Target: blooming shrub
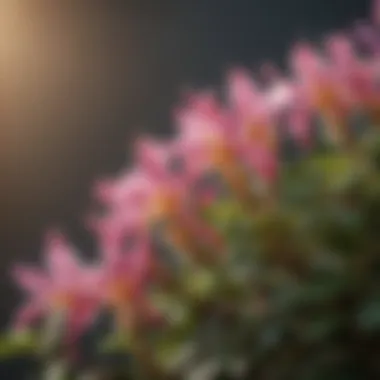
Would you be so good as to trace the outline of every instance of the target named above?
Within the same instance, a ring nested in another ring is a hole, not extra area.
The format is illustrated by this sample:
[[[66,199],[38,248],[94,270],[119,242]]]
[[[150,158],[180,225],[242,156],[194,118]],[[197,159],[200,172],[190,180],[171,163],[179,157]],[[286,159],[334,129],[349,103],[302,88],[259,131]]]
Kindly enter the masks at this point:
[[[33,346],[46,361],[63,365],[64,376],[96,366],[94,376],[125,376],[119,378],[176,379],[370,379],[380,376],[380,238],[380,87],[379,39],[375,26],[359,25],[354,38],[344,33],[329,36],[323,49],[304,43],[297,45],[291,52],[291,76],[276,75],[270,87],[259,86],[244,69],[236,69],[228,74],[224,101],[212,92],[193,93],[175,110],[176,135],[167,142],[144,137],[136,141],[133,167],[96,185],[94,195],[103,210],[90,216],[87,222],[96,237],[100,260],[91,264],[81,263],[73,247],[57,231],[47,235],[46,272],[18,265],[14,272],[17,283],[31,295],[16,315],[16,340],[7,343],[8,350],[27,348],[33,336]],[[89,343],[93,357],[90,365],[84,360],[80,342],[88,338],[88,331],[95,333],[98,344]],[[32,336],[24,331],[38,320],[42,320]],[[101,357],[111,358],[111,353],[122,359],[117,362],[103,361]],[[103,329],[97,325],[100,320],[109,322]]]

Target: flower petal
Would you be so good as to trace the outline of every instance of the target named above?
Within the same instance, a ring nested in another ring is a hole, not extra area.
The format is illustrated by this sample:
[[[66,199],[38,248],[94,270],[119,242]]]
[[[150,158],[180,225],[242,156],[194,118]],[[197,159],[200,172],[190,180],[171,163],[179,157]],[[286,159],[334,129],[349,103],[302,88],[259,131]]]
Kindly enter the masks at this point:
[[[17,265],[12,272],[12,276],[18,284],[20,286],[25,290],[30,293],[34,295],[38,295],[45,292],[49,288],[50,282],[47,276],[39,270],[35,268],[21,265]]]
[[[81,269],[81,264],[78,258],[76,257],[74,249],[66,240],[62,235],[56,232],[51,232],[47,237],[46,258],[46,262],[49,273],[53,282],[59,287],[63,286],[64,287],[72,283],[74,279],[80,277]]]

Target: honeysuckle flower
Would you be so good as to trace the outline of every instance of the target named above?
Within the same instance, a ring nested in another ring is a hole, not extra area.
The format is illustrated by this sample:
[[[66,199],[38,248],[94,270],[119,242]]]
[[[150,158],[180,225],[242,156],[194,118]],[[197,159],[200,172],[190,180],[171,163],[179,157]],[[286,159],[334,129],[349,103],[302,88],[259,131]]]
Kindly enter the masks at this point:
[[[329,126],[327,131],[331,140],[339,143],[347,140],[348,129],[347,126],[347,118],[351,109],[351,105],[349,96],[346,86],[342,85],[344,83],[341,78],[341,73],[338,66],[338,68],[327,62],[326,58],[310,46],[305,44],[300,44],[294,50],[292,56],[292,62],[295,73],[304,91],[314,110],[320,113],[325,119]]]
[[[242,169],[241,160],[242,153],[244,149],[239,131],[234,123],[229,112],[221,107],[212,93],[203,93],[196,96],[191,97],[186,105],[176,112],[177,125],[180,139],[187,142],[198,161],[202,162],[205,171],[215,171],[221,173],[224,179],[228,184],[229,188],[242,199],[248,199],[250,194],[249,186],[246,175]]]
[[[102,201],[105,208],[104,212],[100,216],[93,212],[87,219],[87,225],[91,230],[95,232],[102,251],[109,256],[114,256],[118,252],[120,243],[118,240],[123,235],[123,245],[125,242],[125,232],[128,231],[128,238],[133,238],[134,240],[145,239],[149,234],[151,226],[152,205],[157,190],[150,178],[139,170],[135,169],[122,174],[117,178],[99,183],[95,189],[95,194],[98,200]]]
[[[377,84],[379,73],[379,63],[374,59],[363,59],[359,57],[348,37],[342,34],[337,34],[330,37],[327,41],[326,48],[327,56],[323,57],[319,52],[306,45],[301,45],[296,48],[293,55],[293,66],[300,81],[303,93],[310,103],[314,111],[319,111],[326,119],[329,124],[329,132],[333,132],[332,137],[336,140],[348,139],[349,132],[347,126],[347,119],[356,110],[363,110],[375,116],[379,107],[379,92]]]
[[[203,202],[198,202],[199,193],[194,196],[194,187],[204,172],[204,165],[193,153],[197,146],[191,144],[185,139],[173,139],[169,145],[145,139],[140,141],[137,152],[137,156],[140,169],[147,173],[154,183],[156,192],[153,198],[152,210],[154,218],[163,219],[167,222],[164,230],[179,247],[191,252],[195,252],[199,243],[220,250],[220,240],[215,231],[201,219],[200,214]]]
[[[166,237],[172,239],[175,235],[177,248],[182,249],[186,246],[186,251],[190,252],[189,246],[198,240],[204,244],[214,246],[219,241],[215,232],[198,216],[202,203],[197,204],[199,195],[193,197],[194,184],[202,174],[203,165],[197,166],[197,160],[192,159],[191,146],[187,146],[183,141],[174,140],[168,144],[148,139],[138,141],[136,152],[136,166],[133,177],[120,178],[112,183],[104,184],[102,191],[103,197],[114,202],[108,217],[95,219],[92,224],[95,226],[106,254],[115,256],[115,252],[120,251],[120,244],[125,244],[119,239],[126,239],[122,234],[124,230],[133,235],[135,239],[145,239],[149,237],[151,228],[157,221],[166,221],[164,231]],[[192,221],[190,229],[188,220]],[[181,242],[177,239],[182,236]],[[145,187],[150,187],[147,192]]]
[[[363,102],[364,91],[368,91],[372,80],[370,67],[363,60],[358,57],[350,40],[345,35],[333,35],[327,40],[326,49],[331,62],[330,64],[336,81],[335,84],[340,90],[340,96],[345,96],[345,100],[352,108]]]
[[[244,163],[246,163],[258,173],[260,178],[268,182],[272,182],[276,176],[278,160],[277,153],[277,144],[276,121],[277,112],[290,95],[285,84],[282,86],[272,87],[272,94],[259,89],[247,73],[241,70],[237,70],[230,73],[228,80],[228,92],[234,123],[239,131],[242,157]]]
[[[160,262],[159,258],[154,251],[154,240],[152,234],[152,228],[149,224],[144,216],[136,210],[132,213],[124,209],[120,209],[102,217],[94,217],[89,220],[90,226],[94,232],[97,243],[99,247],[102,260],[108,263],[119,261],[121,257],[139,254],[139,252],[150,252],[149,260],[144,261],[147,267],[145,269],[147,274],[149,273],[150,280],[154,280],[161,284],[166,285],[172,282],[173,277],[165,266]]]
[[[186,148],[174,140],[173,142],[160,142],[149,139],[140,139],[136,145],[136,165],[138,169],[147,174],[148,178],[154,186],[154,191],[152,194],[151,202],[148,206],[149,212],[152,218],[171,217],[175,215],[179,209],[185,206],[190,197],[190,192],[199,174],[191,160],[185,158]]]
[[[116,178],[107,180],[104,180],[97,183],[94,190],[95,198],[106,206],[108,210],[112,210],[122,208],[133,206],[136,208],[143,208],[148,202],[155,190],[154,185],[149,177],[145,173],[140,170],[133,169],[122,173]]]
[[[91,324],[99,307],[99,303],[97,294],[98,272],[95,267],[86,267],[79,260],[73,247],[59,234],[55,232],[50,234],[47,239],[45,257],[46,271],[22,265],[15,266],[13,273],[15,279],[18,284],[28,295],[28,299],[15,316],[15,328],[23,328],[34,322],[41,317],[48,318],[57,313],[61,314],[65,317],[67,335],[70,340],[75,338],[82,333],[84,329]]]
[[[352,43],[347,36],[335,35],[328,40],[327,49],[333,65],[336,79],[340,82],[337,84],[341,90],[341,94],[345,96],[345,99],[348,104],[349,109],[353,112],[358,109],[368,113],[375,122],[379,120],[380,92],[378,87],[378,83],[380,76],[380,62],[377,58],[363,59],[356,53]]]
[[[102,257],[106,257],[109,259],[116,258],[121,254],[127,254],[138,246],[146,243],[149,235],[149,227],[141,214],[137,210],[133,210],[129,213],[115,210],[114,212],[102,217],[93,217],[88,220],[89,227],[95,232],[98,245],[102,254]]]
[[[221,107],[213,93],[205,92],[189,98],[185,106],[176,110],[175,116],[180,139],[187,142],[188,146],[193,150],[197,160],[203,160],[203,165],[205,170],[222,167],[231,161],[233,155],[236,148],[236,131],[226,111]]]
[[[113,180],[100,182],[95,190],[96,197],[105,203],[109,210],[127,210],[127,214],[133,214],[136,220],[140,214],[142,220],[149,220],[158,216],[175,211],[181,202],[188,198],[191,193],[186,190],[190,190],[203,169],[195,164],[197,160],[189,159],[190,150],[181,143],[161,143],[148,139],[140,139],[136,144],[136,163],[135,168]]]
[[[116,243],[119,243],[117,255],[109,256],[105,256],[100,265],[100,282],[99,291],[102,302],[106,307],[111,309],[115,314],[117,323],[125,327],[129,325],[136,314],[147,321],[151,321],[159,316],[150,303],[147,296],[148,287],[152,279],[152,253],[150,243],[148,239],[138,241],[135,245],[129,248],[127,252],[120,242],[122,233],[118,238]],[[110,243],[115,244],[115,242],[110,240]],[[109,239],[115,239],[116,235]]]
[[[264,95],[273,119],[275,119],[276,129],[286,128],[286,131],[277,131],[281,136],[281,132],[289,133],[303,148],[310,148],[311,140],[311,133],[310,123],[313,115],[313,111],[311,105],[303,88],[299,83],[292,78],[287,78],[280,75],[279,71],[272,67],[272,65],[263,68],[264,72],[270,71],[266,76],[270,76],[269,86]],[[282,119],[286,122],[284,127],[281,123]]]

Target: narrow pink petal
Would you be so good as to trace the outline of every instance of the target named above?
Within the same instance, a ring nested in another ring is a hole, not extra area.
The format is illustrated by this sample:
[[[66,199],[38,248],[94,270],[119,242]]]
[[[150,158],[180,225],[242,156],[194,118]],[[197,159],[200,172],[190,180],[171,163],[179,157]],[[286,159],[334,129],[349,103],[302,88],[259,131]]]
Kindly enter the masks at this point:
[[[194,96],[188,104],[186,109],[190,110],[204,120],[207,120],[207,124],[219,125],[217,126],[222,127],[225,121],[225,113],[222,107],[213,92],[204,92]]]
[[[344,35],[332,35],[327,41],[327,49],[333,61],[343,70],[349,68],[349,65],[355,64],[355,55],[352,44],[348,37]]]
[[[120,204],[122,202],[127,201],[131,197],[136,197],[142,195],[147,188],[149,184],[147,180],[147,176],[136,170],[121,173],[118,178],[112,180],[100,181],[95,185],[94,190],[95,197],[111,206]]]
[[[168,144],[161,144],[151,139],[147,138],[142,138],[136,141],[135,150],[136,159],[138,167],[147,172],[149,176],[160,179],[165,176],[165,167],[167,158],[167,154]]]
[[[176,119],[180,134],[182,136],[188,139],[201,141],[207,139],[212,138],[212,134],[217,134],[222,132],[223,124],[223,115],[219,107],[214,99],[210,95],[206,93],[193,98],[191,102],[177,112]]]
[[[24,290],[33,294],[40,294],[46,292],[50,285],[50,282],[47,276],[39,270],[34,268],[20,265],[18,265],[13,269],[12,274],[13,277],[20,287],[21,286]]]
[[[231,72],[228,77],[228,90],[229,100],[232,106],[238,110],[238,112],[249,115],[251,111],[252,107],[254,107],[260,96],[259,92],[255,84],[251,78],[248,73],[243,70],[239,69]]]
[[[129,172],[118,179],[115,183],[115,191],[114,206],[117,207],[125,206],[130,207],[134,206],[139,207],[143,207],[149,199],[154,191],[154,183],[150,177],[145,173],[139,170],[136,170]]]
[[[58,286],[66,286],[72,283],[73,279],[76,279],[80,274],[81,265],[79,260],[76,256],[74,249],[60,233],[52,232],[47,236],[46,257],[46,263],[48,270],[53,282]]]
[[[291,66],[297,76],[303,79],[310,76],[315,75],[319,70],[321,66],[321,58],[318,53],[311,45],[304,43],[297,45],[293,50],[291,54],[290,59]]]

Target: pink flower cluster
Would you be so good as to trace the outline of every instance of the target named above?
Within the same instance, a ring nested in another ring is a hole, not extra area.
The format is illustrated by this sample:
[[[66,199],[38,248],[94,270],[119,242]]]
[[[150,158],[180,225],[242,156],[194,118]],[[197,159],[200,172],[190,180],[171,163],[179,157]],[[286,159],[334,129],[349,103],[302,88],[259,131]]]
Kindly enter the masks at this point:
[[[217,173],[222,179],[229,194],[253,209],[274,193],[279,169],[279,128],[286,128],[302,149],[312,149],[311,119],[317,114],[325,120],[327,137],[335,144],[348,144],[351,138],[348,119],[355,111],[367,113],[374,121],[380,121],[380,59],[377,53],[360,56],[354,48],[353,39],[341,33],[329,37],[323,50],[307,44],[300,44],[293,49],[290,56],[291,75],[286,77],[276,72],[269,86],[261,86],[243,69],[234,70],[228,74],[224,102],[211,92],[190,94],[184,103],[174,111],[176,135],[167,142],[143,137],[136,142],[133,167],[120,174],[118,178],[102,181],[95,186],[95,197],[105,208],[103,215],[90,217],[89,224],[96,236],[101,258],[99,263],[88,265],[81,263],[74,248],[57,231],[48,235],[46,246],[46,271],[20,266],[14,270],[16,281],[30,296],[17,315],[16,326],[22,327],[43,316],[58,312],[64,313],[70,339],[77,337],[104,308],[111,308],[118,322],[132,328],[137,321],[151,321],[158,315],[149,301],[149,286],[153,283],[170,284],[171,272],[156,253],[152,230],[159,227],[161,239],[189,260],[202,265],[207,265],[223,258],[226,253],[223,238],[203,217],[203,210],[220,196],[216,184],[205,185],[203,180],[209,173]],[[360,38],[373,42],[376,36],[375,29],[360,29]]]

